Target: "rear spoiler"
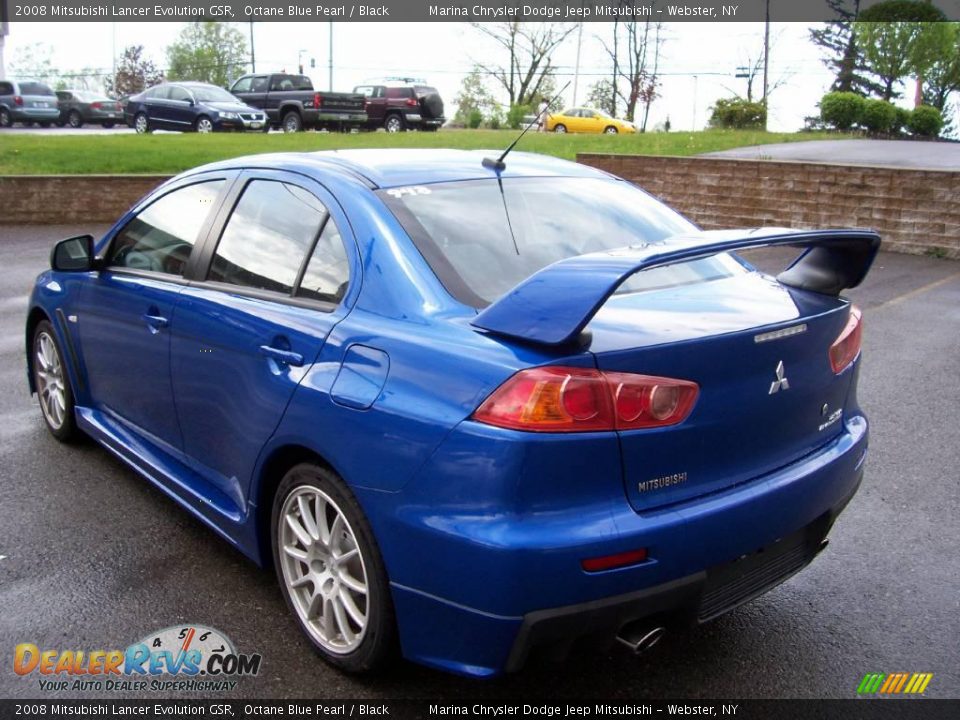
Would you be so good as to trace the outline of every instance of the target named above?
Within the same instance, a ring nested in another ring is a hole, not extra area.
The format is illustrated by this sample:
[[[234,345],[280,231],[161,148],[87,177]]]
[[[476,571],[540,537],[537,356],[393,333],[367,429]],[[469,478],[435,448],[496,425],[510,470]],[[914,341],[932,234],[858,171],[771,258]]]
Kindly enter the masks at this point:
[[[754,230],[722,230],[672,236],[659,242],[582,255],[561,260],[535,273],[478,314],[471,323],[475,327],[502,336],[548,345],[563,345],[576,339],[597,312],[622,283],[637,272],[732,251],[773,246],[792,246],[807,248],[777,279],[786,286],[837,296],[845,289],[856,287],[865,277],[880,246],[880,236],[871,230],[829,230],[799,231],[776,228],[762,228]]]

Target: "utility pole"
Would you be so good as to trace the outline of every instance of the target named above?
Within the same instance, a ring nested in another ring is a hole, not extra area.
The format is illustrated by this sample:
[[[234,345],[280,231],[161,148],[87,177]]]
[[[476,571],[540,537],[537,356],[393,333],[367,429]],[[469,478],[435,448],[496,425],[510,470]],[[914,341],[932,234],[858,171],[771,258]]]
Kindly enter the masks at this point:
[[[5,79],[4,53],[5,37],[9,31],[7,12],[7,6],[5,0],[0,0],[0,80]]]
[[[578,24],[578,33],[576,57],[575,71],[573,89],[573,106],[577,106],[578,85],[580,70],[581,50],[583,26],[582,22]]]
[[[692,130],[695,131],[697,130],[697,103],[698,81],[698,76],[693,74],[693,125]]]
[[[329,42],[328,65],[328,91],[333,92],[333,24],[332,20],[329,24]]]
[[[770,0],[766,0],[765,5],[765,19],[764,42],[763,79],[763,93],[762,100],[765,106],[767,105],[767,98],[769,86],[768,82],[769,60],[770,13]],[[766,119],[763,126],[766,130]]]
[[[251,72],[256,73],[255,51],[254,44],[254,21],[250,20],[250,42],[251,64]]]

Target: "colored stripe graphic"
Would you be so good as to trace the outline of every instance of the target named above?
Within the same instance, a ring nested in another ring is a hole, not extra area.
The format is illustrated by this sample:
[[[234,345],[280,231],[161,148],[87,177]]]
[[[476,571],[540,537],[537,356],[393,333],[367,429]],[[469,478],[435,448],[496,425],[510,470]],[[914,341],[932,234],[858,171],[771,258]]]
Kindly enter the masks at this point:
[[[873,694],[877,693],[890,695],[895,694],[923,694],[933,677],[933,673],[907,673],[903,672],[890,674],[880,673],[868,673],[864,675],[856,690],[857,694]]]

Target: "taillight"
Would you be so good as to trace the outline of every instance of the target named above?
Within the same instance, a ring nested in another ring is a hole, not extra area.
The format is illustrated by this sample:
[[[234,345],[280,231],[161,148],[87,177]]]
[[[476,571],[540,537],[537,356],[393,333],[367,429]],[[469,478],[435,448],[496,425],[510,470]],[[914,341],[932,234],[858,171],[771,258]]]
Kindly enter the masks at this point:
[[[848,320],[842,332],[830,348],[829,355],[832,368],[837,375],[844,370],[855,360],[861,349],[862,335],[862,312],[855,306],[851,305]]]
[[[23,106],[24,105],[24,101],[22,97],[20,96],[14,96],[13,100],[15,105],[19,106]]]
[[[93,102],[91,106],[93,109],[100,110],[102,107],[102,103],[98,101],[97,102]]]
[[[487,398],[471,417],[478,422],[505,428],[542,432],[576,432],[621,430],[670,426],[683,421],[691,412],[699,392],[697,384],[689,381],[627,373],[605,372],[593,369],[546,366],[520,371],[510,378]]]
[[[313,99],[313,109],[320,109],[322,102],[322,98],[319,93],[315,93]]]
[[[406,101],[406,105],[409,106],[414,107],[418,106],[418,100],[415,98],[407,98]]]

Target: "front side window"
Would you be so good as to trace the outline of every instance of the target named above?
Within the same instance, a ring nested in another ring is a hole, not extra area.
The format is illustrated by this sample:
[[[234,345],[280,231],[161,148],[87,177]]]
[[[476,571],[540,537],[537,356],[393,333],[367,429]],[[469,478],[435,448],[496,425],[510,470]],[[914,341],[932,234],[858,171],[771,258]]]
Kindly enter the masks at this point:
[[[505,178],[500,186],[496,180],[456,182],[381,191],[378,193],[395,213],[447,289],[460,300],[477,308],[489,304],[540,269],[565,258],[643,243],[658,242],[670,236],[697,230],[689,221],[625,181],[588,178],[545,177],[541,178]],[[632,292],[710,280],[742,271],[742,267],[727,256],[716,257],[654,269],[631,277],[617,292]]]
[[[248,288],[272,291],[288,295],[292,293],[302,264],[316,241],[327,217],[326,208],[313,194],[297,186],[273,180],[253,180],[246,186],[223,232],[209,271],[207,279]]]
[[[182,102],[188,102],[191,98],[190,93],[183,88],[176,86],[172,86],[169,91],[169,99]]]
[[[106,263],[110,266],[182,275],[201,230],[224,184],[224,180],[214,180],[187,186],[166,194],[143,210],[116,235],[108,252]]]
[[[232,93],[244,93],[250,91],[252,78],[248,77],[245,77],[240,79],[236,82],[232,88]]]

